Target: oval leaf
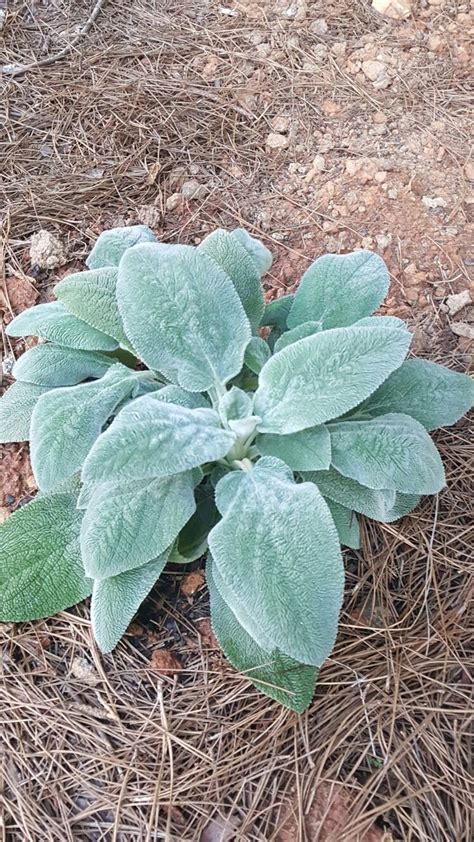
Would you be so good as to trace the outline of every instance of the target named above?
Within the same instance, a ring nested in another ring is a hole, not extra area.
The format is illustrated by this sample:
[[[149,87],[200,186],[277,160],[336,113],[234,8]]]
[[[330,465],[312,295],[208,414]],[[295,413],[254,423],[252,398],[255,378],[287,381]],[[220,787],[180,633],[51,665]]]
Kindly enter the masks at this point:
[[[348,420],[329,425],[332,453],[332,464],[342,474],[372,489],[391,489],[408,494],[435,494],[445,486],[444,469],[437,449],[423,426],[408,415],[392,413],[370,420],[352,421]]]
[[[338,503],[327,498],[325,498],[335,524],[341,544],[348,547],[356,550],[360,548],[360,533],[358,520],[356,514]]]
[[[277,353],[284,348],[305,337],[318,333],[322,330],[321,322],[310,321],[304,323],[284,332],[276,341],[274,347],[274,353]]]
[[[14,364],[12,374],[18,380],[43,386],[52,387],[75,385],[86,379],[102,377],[115,361],[110,357],[90,351],[85,351],[49,344],[42,344],[34,347],[25,352]]]
[[[151,590],[163,571],[167,561],[167,551],[159,557],[140,567],[103,580],[95,580],[93,587],[91,605],[91,618],[94,637],[101,651],[105,654],[113,650],[126,630],[141,604]]]
[[[139,243],[144,242],[156,242],[157,238],[147,226],[141,225],[119,227],[102,232],[92,250],[86,261],[86,265],[91,269],[96,269],[109,266],[118,266],[121,259],[126,250]]]
[[[10,336],[36,336],[67,347],[85,350],[110,351],[117,349],[118,345],[116,340],[92,327],[69,312],[61,302],[57,301],[49,303],[37,305],[24,311],[14,318],[6,327],[6,333]]]
[[[331,461],[331,442],[329,432],[323,424],[316,427],[306,429],[289,435],[261,434],[257,436],[256,445],[261,455],[273,456],[283,460],[293,471],[325,470],[329,468]]]
[[[287,318],[293,304],[295,296],[291,293],[275,299],[267,304],[261,322],[261,326],[270,326],[278,328],[282,332],[288,329]]]
[[[261,371],[254,403],[254,412],[262,418],[258,431],[286,434],[317,425],[341,415],[354,407],[374,391],[403,360],[409,347],[411,337],[409,332],[394,328],[353,327],[325,331],[305,338],[285,348],[269,360]]]
[[[125,254],[120,264],[117,290],[118,302],[127,335],[141,357],[148,366],[162,372],[166,377],[189,391],[206,391],[217,383],[226,383],[242,369],[245,348],[251,337],[250,326],[239,298],[229,278],[209,256],[189,246],[165,246],[146,244],[136,246]]]
[[[280,471],[273,468],[274,460],[263,457],[253,470],[246,473],[222,519],[209,534],[209,546],[217,568],[227,586],[249,615],[256,618],[264,636],[284,653],[303,663],[319,666],[330,653],[335,640],[343,587],[343,570],[338,536],[328,508],[322,497],[311,483],[296,484],[282,473],[289,469],[283,465]]]
[[[54,289],[55,295],[65,306],[72,313],[94,328],[107,334],[123,345],[130,346],[125,333],[116,298],[116,290],[118,271],[117,267],[106,267],[72,274],[63,279]]]
[[[252,337],[245,351],[244,359],[244,363],[253,373],[258,374],[264,365],[271,356],[271,350],[267,342],[259,336],[252,336]]]
[[[79,544],[79,531],[82,514],[76,510],[74,494],[58,494],[39,497],[15,512],[0,526],[0,620],[4,622],[19,622],[48,617],[83,600],[92,592],[92,582],[84,575]]]
[[[383,259],[376,254],[365,250],[361,250],[345,255],[326,255],[319,258],[310,266],[301,279],[287,322],[289,329],[308,321],[321,321],[324,329],[347,326],[364,317],[371,315],[383,301],[389,289],[389,274]]]
[[[83,562],[87,575],[100,579],[107,578],[142,565],[164,552],[175,540],[179,532],[195,511],[194,488],[192,474],[188,472],[171,477],[140,481],[123,484],[111,488],[109,483],[97,486],[84,515],[81,530],[81,547]]]
[[[29,383],[18,382],[12,384],[0,399],[0,443],[28,441],[30,436],[30,428],[33,411],[40,397],[50,390],[48,386],[41,386]]]
[[[261,648],[243,628],[221,595],[215,583],[212,561],[209,559],[206,566],[206,575],[210,596],[212,628],[225,655],[233,666],[244,675],[263,693],[294,711],[302,713],[311,702],[318,673],[317,668],[302,664],[276,650],[270,652]]]
[[[82,482],[101,483],[109,481],[126,482],[132,477],[139,479],[173,475],[223,457],[230,449],[236,438],[234,434],[221,428],[217,414],[209,409],[189,409],[157,400],[154,393],[137,399],[124,408],[106,431],[97,440],[84,464]]]
[[[247,252],[252,259],[260,276],[266,273],[271,267],[273,260],[272,254],[259,239],[253,237],[243,228],[236,228],[231,233],[232,235]]]
[[[310,472],[303,475],[305,480],[314,482],[318,487],[324,496],[348,508],[380,522],[392,522],[410,512],[419,502],[419,496],[399,494],[391,490],[372,490],[351,479],[341,475],[332,467],[329,471]]]

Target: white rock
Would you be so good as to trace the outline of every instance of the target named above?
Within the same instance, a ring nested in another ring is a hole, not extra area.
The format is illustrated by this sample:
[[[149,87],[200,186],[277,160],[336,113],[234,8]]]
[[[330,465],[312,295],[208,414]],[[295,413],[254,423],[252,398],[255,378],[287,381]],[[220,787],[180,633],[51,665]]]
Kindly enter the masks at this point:
[[[472,303],[472,299],[470,291],[467,289],[457,294],[449,295],[446,300],[447,311],[449,316],[454,316],[461,310]]]
[[[392,241],[392,234],[377,234],[375,238],[376,240],[377,246],[382,252],[389,246]]]
[[[30,243],[30,259],[32,266],[36,266],[42,269],[49,269],[64,265],[67,261],[63,244],[55,235],[44,229],[40,229],[38,232],[32,235]]]
[[[474,325],[471,325],[465,322],[451,322],[450,327],[451,331],[458,336],[467,338],[474,341]]]
[[[274,132],[271,132],[266,139],[266,146],[270,149],[282,149],[288,146],[289,140],[287,136]]]
[[[274,132],[279,134],[287,132],[289,128],[290,124],[290,117],[283,115],[278,115],[271,120],[271,126]]]
[[[444,208],[448,206],[446,200],[441,197],[434,197],[422,196],[422,202],[427,208],[431,209]]]
[[[169,196],[166,201],[166,209],[169,211],[173,211],[177,209],[181,205],[183,201],[183,196],[179,193],[174,193]]]
[[[392,83],[387,71],[387,66],[384,62],[377,60],[367,60],[362,62],[362,70],[364,74],[373,84],[375,88],[386,88]]]
[[[327,33],[329,29],[327,22],[324,18],[318,18],[311,23],[309,30],[312,34],[323,35]]]
[[[411,0],[372,0],[372,7],[379,13],[396,20],[402,20],[408,18],[411,14],[412,8],[412,4]]]
[[[192,179],[184,182],[181,188],[181,193],[183,197],[189,200],[196,200],[203,199],[208,193],[208,188],[194,179]]]

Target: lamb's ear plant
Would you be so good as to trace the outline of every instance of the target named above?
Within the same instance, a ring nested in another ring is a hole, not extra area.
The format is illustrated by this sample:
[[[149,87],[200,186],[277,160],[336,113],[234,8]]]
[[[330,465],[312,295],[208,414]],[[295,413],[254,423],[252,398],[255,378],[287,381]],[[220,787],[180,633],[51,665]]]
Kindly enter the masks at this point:
[[[243,230],[214,232],[197,247],[159,244],[149,229],[139,226],[102,233],[87,262],[89,270],[68,276],[55,287],[57,302],[36,306],[16,317],[6,328],[10,336],[37,336],[46,341],[31,348],[12,367],[16,381],[0,402],[0,441],[30,440],[31,458],[40,493],[0,527],[0,620],[14,622],[49,616],[90,595],[93,633],[103,653],[113,649],[166,564],[193,562],[206,553],[213,630],[229,661],[262,691],[297,712],[310,704],[318,671],[334,646],[345,578],[340,544],[359,548],[358,514],[389,523],[414,509],[422,495],[438,493],[446,483],[442,462],[428,431],[455,423],[474,402],[472,379],[422,359],[406,359],[412,337],[400,319],[372,315],[388,293],[389,277],[381,257],[366,251],[320,257],[307,269],[296,292],[265,306],[260,275],[272,264],[269,250]]]

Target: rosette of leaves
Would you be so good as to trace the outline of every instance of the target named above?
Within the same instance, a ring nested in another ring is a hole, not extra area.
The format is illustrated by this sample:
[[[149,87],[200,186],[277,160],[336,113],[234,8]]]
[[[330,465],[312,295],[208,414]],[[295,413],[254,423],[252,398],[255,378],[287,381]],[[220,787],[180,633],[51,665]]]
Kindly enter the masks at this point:
[[[189,563],[206,554],[213,631],[230,662],[264,693],[299,712],[311,701],[319,668],[331,652],[336,637],[344,580],[341,546],[359,547],[358,514],[389,523],[413,510],[422,495],[438,493],[446,483],[442,462],[428,431],[454,423],[473,405],[474,389],[471,378],[424,360],[407,358],[411,335],[400,319],[372,315],[388,293],[389,277],[381,257],[367,251],[320,257],[306,271],[296,293],[264,305],[261,277],[272,264],[269,250],[243,230],[214,232],[197,247],[159,244],[149,229],[137,226],[102,233],[87,262],[88,270],[65,277],[55,288],[57,301],[30,308],[7,325],[8,335],[42,337],[13,366],[15,381],[0,402],[0,441],[28,440],[39,495],[0,526],[0,584],[2,621],[20,621],[48,616],[90,595],[93,634],[103,653],[112,650],[167,563]]]

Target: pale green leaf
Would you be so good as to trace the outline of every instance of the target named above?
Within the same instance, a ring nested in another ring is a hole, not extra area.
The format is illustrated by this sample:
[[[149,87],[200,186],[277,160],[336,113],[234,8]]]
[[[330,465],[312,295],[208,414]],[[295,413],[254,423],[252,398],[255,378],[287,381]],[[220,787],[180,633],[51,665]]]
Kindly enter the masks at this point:
[[[197,487],[195,491],[196,510],[189,520],[181,530],[169,557],[170,562],[188,563],[196,560],[204,554],[207,548],[207,537],[210,530],[218,520],[218,514],[214,499],[214,490],[212,485],[204,484]]]
[[[198,247],[198,251],[207,254],[226,273],[233,283],[254,332],[258,329],[265,306],[259,272],[254,261],[246,249],[234,235],[222,229],[217,229],[207,236]]]
[[[108,429],[97,440],[84,464],[82,480],[87,483],[100,483],[114,480],[118,482],[127,481],[131,478],[140,479],[172,475],[224,457],[235,441],[235,436],[232,432],[224,430],[220,427],[218,415],[211,409],[189,409],[157,400],[154,393],[137,399],[123,409]]]
[[[348,508],[375,520],[383,522],[391,522],[410,512],[419,502],[419,496],[399,494],[392,490],[376,490],[370,489],[351,479],[341,475],[332,467],[329,471],[310,472],[302,474],[305,480],[314,482],[324,496]]]
[[[190,392],[174,384],[170,384],[153,393],[153,396],[156,400],[174,404],[183,407],[190,409],[205,408],[210,408],[209,402],[202,394],[195,392]]]
[[[325,498],[335,524],[341,544],[348,547],[356,550],[360,548],[360,531],[357,516],[354,512],[338,503],[327,498]]]
[[[36,385],[29,383],[17,382],[12,384],[0,398],[0,443],[13,442],[29,441],[31,418],[33,411],[40,397],[48,391],[50,387]]]
[[[238,228],[231,231],[232,236],[243,246],[252,259],[260,276],[266,273],[271,267],[273,260],[272,254],[260,240],[251,236],[244,228]]]
[[[10,336],[36,336],[66,347],[83,350],[112,351],[118,347],[117,341],[92,327],[69,312],[61,302],[57,301],[49,303],[40,304],[25,310],[13,319],[6,327],[6,333]]]
[[[276,339],[274,346],[274,353],[277,353],[286,347],[301,339],[315,334],[321,332],[322,329],[321,322],[312,321],[308,321],[289,330],[284,332],[281,336]]]
[[[267,434],[258,434],[255,444],[262,455],[273,456],[282,460],[294,471],[325,470],[329,468],[331,461],[331,443],[329,433],[324,424],[287,435]]]
[[[374,416],[392,412],[404,413],[413,417],[428,430],[456,423],[474,405],[474,379],[467,375],[453,371],[435,363],[419,359],[411,359],[404,362],[359,409]]]
[[[252,336],[252,337],[245,351],[244,359],[244,363],[253,373],[258,374],[264,365],[271,356],[271,350],[267,342],[259,336]]]
[[[258,428],[262,432],[284,434],[315,426],[342,415],[372,393],[404,359],[411,340],[410,334],[397,328],[353,327],[329,330],[304,338],[285,348],[269,360],[260,372],[259,387],[255,395],[254,412],[263,419]]]
[[[237,387],[233,387],[224,393],[219,400],[218,405],[218,411],[221,419],[224,424],[230,421],[247,418],[252,414],[252,396]]]
[[[384,327],[407,329],[406,323],[400,318],[392,316],[368,316],[357,321],[354,325],[355,326]]]
[[[86,573],[96,579],[107,578],[142,565],[164,552],[176,539],[180,531],[195,511],[194,488],[191,472],[187,472],[171,477],[136,481],[111,488],[109,483],[97,486],[84,515],[81,530],[81,552]]]
[[[240,480],[233,500],[228,506],[222,519],[209,533],[209,547],[219,572],[226,585],[252,618],[257,618],[262,634],[284,653],[301,662],[318,666],[328,657],[334,643],[343,589],[343,570],[338,536],[327,505],[313,483],[296,484],[286,476],[287,466],[281,463],[277,470],[278,460],[264,458]],[[227,484],[229,478],[224,478],[220,484]]]
[[[30,433],[31,459],[34,474],[40,489],[47,491],[52,490],[79,469],[93,444],[99,435],[104,425],[123,399],[130,395],[134,385],[136,375],[120,364],[113,367],[99,380],[48,392],[39,399],[33,412]]]
[[[408,415],[392,413],[369,420],[348,420],[329,424],[331,438],[332,464],[340,473],[372,489],[391,489],[408,494],[436,494],[446,485],[444,469],[437,449],[423,426]]]
[[[126,250],[139,243],[146,242],[156,242],[157,239],[151,230],[147,226],[141,225],[135,225],[106,230],[100,235],[89,256],[86,261],[87,266],[91,269],[96,269],[109,266],[118,266],[121,259]]]
[[[274,326],[283,332],[288,329],[287,322],[287,318],[293,304],[295,296],[291,293],[280,297],[268,303],[265,308],[264,314],[261,321],[261,325],[266,326]]]
[[[140,356],[149,367],[162,372],[166,377],[189,391],[206,391],[217,383],[226,383],[242,369],[245,348],[251,337],[250,326],[239,298],[230,279],[209,256],[189,246],[161,246],[157,244],[143,244],[127,251],[120,264],[117,291],[118,301],[126,332]]]
[[[365,250],[361,250],[345,255],[328,254],[321,257],[314,262],[303,275],[286,323],[290,329],[306,321],[321,321],[324,329],[348,326],[362,318],[371,315],[383,301],[389,289],[389,274],[383,259],[376,254]]]
[[[85,577],[80,555],[79,534],[81,515],[75,508],[75,496],[70,494],[57,494],[49,496],[43,495],[16,511],[0,527],[0,620],[4,622],[19,622],[47,617],[73,605],[90,595],[93,583]]]
[[[269,637],[263,632],[259,622],[259,617],[248,611],[246,606],[238,594],[233,591],[226,583],[221,574],[210,553],[208,553],[208,560],[213,564],[213,580],[221,596],[239,623],[246,632],[253,639],[257,645],[266,651],[270,652],[275,650],[275,646],[272,637]]]
[[[114,359],[103,354],[63,347],[51,344],[40,344],[26,351],[14,364],[12,374],[18,380],[43,386],[52,387],[75,385],[86,379],[102,377],[114,362]]]
[[[94,581],[91,604],[91,617],[93,634],[100,650],[106,654],[113,650],[126,630],[140,606],[159,578],[167,562],[167,551],[159,557],[142,566],[109,578]]]
[[[116,296],[116,290],[118,271],[117,267],[105,267],[98,269],[93,269],[69,275],[54,287],[54,291],[56,296],[70,312],[94,328],[112,337],[125,346],[129,345],[128,339],[124,331],[122,320],[118,307]]]

